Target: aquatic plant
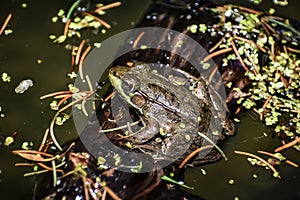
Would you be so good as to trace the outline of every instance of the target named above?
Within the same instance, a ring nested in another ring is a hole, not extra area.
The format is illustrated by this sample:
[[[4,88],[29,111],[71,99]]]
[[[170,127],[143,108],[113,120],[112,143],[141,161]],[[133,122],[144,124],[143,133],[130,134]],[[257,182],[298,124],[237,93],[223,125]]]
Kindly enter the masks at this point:
[[[189,30],[193,33],[205,31],[213,37],[222,37],[218,43],[212,45],[209,51],[211,53],[204,61],[223,54],[222,67],[230,67],[230,63],[239,62],[245,71],[245,75],[250,82],[250,86],[241,90],[240,86],[231,82],[225,81],[225,85],[235,93],[234,99],[230,99],[226,102],[236,101],[239,106],[235,113],[238,114],[242,108],[254,110],[258,114],[265,125],[273,129],[278,136],[283,139],[283,142],[293,140],[299,136],[300,132],[300,96],[299,92],[300,82],[300,60],[299,56],[300,52],[299,48],[300,32],[294,28],[290,20],[282,17],[278,17],[248,8],[235,5],[226,5],[213,8],[204,8],[217,15],[219,19],[219,23],[208,25],[204,30],[202,24],[189,26]],[[293,143],[296,149],[300,150],[300,143]]]

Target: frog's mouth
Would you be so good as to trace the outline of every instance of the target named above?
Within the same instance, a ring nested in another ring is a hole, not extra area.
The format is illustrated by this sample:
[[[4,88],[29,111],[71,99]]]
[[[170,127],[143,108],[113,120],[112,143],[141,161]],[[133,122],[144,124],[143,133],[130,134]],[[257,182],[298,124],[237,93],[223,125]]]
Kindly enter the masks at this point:
[[[137,107],[131,102],[131,96],[125,93],[125,92],[122,87],[122,79],[117,76],[114,76],[112,71],[110,71],[108,77],[111,83],[111,84],[124,100],[133,107]]]
[[[121,87],[121,82],[120,78],[115,76],[111,73],[114,73],[110,71],[108,77],[113,87],[117,89],[117,88]],[[118,90],[119,92],[119,89]]]
[[[108,77],[113,87],[120,93],[123,98],[127,98],[125,99],[128,103],[130,100],[130,99],[128,95],[127,96],[121,86],[122,82],[120,78],[116,76],[115,76],[112,74],[110,72]]]

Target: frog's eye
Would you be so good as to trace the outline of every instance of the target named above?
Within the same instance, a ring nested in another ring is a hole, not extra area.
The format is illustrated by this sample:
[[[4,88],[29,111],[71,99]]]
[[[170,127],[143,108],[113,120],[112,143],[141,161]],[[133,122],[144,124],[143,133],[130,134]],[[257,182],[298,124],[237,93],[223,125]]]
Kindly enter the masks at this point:
[[[129,93],[134,92],[136,83],[135,79],[130,77],[124,77],[122,80],[122,88],[124,91],[125,92],[128,94]]]

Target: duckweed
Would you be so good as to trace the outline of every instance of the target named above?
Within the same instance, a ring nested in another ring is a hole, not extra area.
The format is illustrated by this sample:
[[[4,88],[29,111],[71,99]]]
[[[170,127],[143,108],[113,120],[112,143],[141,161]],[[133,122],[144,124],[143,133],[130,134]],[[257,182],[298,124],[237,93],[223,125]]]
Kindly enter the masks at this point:
[[[14,142],[14,138],[10,136],[9,136],[5,138],[4,146],[5,144],[5,146],[9,146]]]
[[[8,75],[8,73],[4,72],[2,73],[2,77],[1,77],[3,82],[11,82],[11,76]]]
[[[268,126],[274,130],[277,135],[281,135],[289,141],[294,139],[300,132],[300,105],[299,94],[300,84],[299,38],[298,40],[299,32],[290,23],[288,19],[274,17],[265,13],[253,10],[245,10],[238,6],[234,5],[226,5],[222,7],[212,8],[211,12],[221,15],[219,23],[207,27],[206,33],[212,29],[219,34],[218,38],[225,36],[225,38],[215,51],[236,46],[236,51],[228,54],[223,58],[221,66],[226,67],[232,62],[241,62],[245,67],[245,75],[251,82],[251,86],[246,90],[241,90],[231,82],[225,82],[226,87],[230,88],[238,93],[235,97],[236,102],[244,108],[253,110],[260,115],[260,119]],[[274,1],[274,3],[283,5],[289,3],[286,1]],[[269,14],[274,14],[276,10],[270,9]],[[261,1],[253,1],[252,2],[258,3]],[[216,37],[212,34],[211,37]]]

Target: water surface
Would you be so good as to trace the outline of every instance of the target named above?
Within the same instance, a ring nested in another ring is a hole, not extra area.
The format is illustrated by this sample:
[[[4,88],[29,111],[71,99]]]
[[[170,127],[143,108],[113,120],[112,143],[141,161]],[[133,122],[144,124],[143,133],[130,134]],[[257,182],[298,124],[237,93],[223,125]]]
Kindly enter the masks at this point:
[[[7,72],[12,78],[11,83],[4,83],[0,80],[0,105],[6,117],[0,119],[0,179],[0,189],[1,199],[32,199],[35,179],[31,177],[23,177],[24,173],[33,171],[32,169],[23,167],[14,167],[15,162],[23,162],[24,160],[11,154],[11,150],[18,149],[24,141],[32,141],[36,150],[45,130],[49,125],[55,112],[49,109],[50,100],[39,100],[40,96],[52,92],[66,89],[71,80],[65,75],[71,71],[71,59],[70,52],[64,49],[64,47],[53,44],[48,37],[51,34],[61,35],[64,27],[61,23],[52,23],[51,18],[56,15],[58,9],[63,8],[67,10],[73,1],[49,0],[38,1],[34,0],[27,2],[27,8],[22,8],[20,1],[0,1],[0,19],[1,25],[8,13],[12,12],[13,16],[10,26],[13,31],[12,35],[0,37],[0,73]],[[187,170],[185,183],[195,188],[192,192],[208,199],[232,199],[237,196],[241,199],[300,199],[299,192],[300,179],[299,170],[288,166],[279,167],[283,180],[278,180],[272,177],[270,172],[259,167],[253,167],[246,161],[246,157],[233,154],[233,150],[242,150],[254,153],[258,150],[271,151],[280,144],[277,138],[272,138],[271,132],[260,124],[253,113],[247,113],[240,116],[241,122],[238,126],[237,136],[228,139],[222,147],[229,158],[228,162],[222,161],[214,164]],[[104,19],[112,24],[112,29],[102,36],[96,36],[99,40],[124,30],[132,28],[148,5],[150,1],[126,0],[120,8],[108,11]],[[65,126],[56,128],[56,133],[60,142],[64,143],[78,137],[71,120]],[[292,0],[288,8],[281,8],[276,12],[280,15],[289,16],[296,19],[300,19],[296,0]],[[23,94],[16,94],[13,89],[23,80],[29,78],[33,80],[34,86]],[[16,131],[18,132],[15,143],[9,147],[3,145],[4,138]],[[300,163],[299,154],[294,150],[287,150],[287,154],[290,159]],[[236,181],[233,185],[228,184],[229,179]],[[201,168],[205,169],[207,175],[202,175]],[[259,178],[253,179],[252,174],[257,174]],[[267,8],[271,6],[265,4],[261,7]],[[41,64],[37,63],[38,58],[42,60]]]

